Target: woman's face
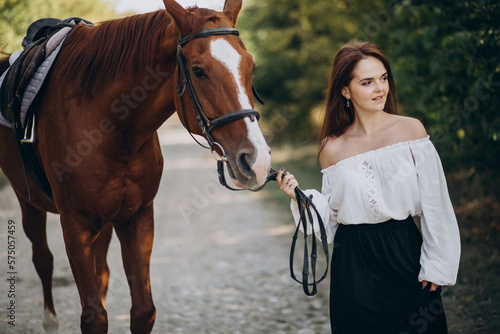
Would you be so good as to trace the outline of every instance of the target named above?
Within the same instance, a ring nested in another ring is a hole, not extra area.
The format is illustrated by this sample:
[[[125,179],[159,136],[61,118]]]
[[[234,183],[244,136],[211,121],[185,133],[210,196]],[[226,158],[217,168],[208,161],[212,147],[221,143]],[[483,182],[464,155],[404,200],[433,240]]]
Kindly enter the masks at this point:
[[[368,112],[383,111],[389,92],[388,74],[386,69],[382,62],[376,58],[371,56],[367,58],[359,61],[353,72],[354,77],[347,87],[345,87],[342,91],[343,96],[350,100],[356,112]]]

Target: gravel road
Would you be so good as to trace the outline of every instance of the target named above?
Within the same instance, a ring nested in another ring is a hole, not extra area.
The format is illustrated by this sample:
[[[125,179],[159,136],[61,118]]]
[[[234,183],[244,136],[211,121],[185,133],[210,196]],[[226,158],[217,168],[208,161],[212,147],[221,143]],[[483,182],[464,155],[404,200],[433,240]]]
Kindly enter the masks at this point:
[[[213,160],[209,152],[197,146],[174,117],[159,130],[165,161],[164,173],[155,204],[155,236],[151,270],[152,290],[158,313],[153,333],[214,334],[260,334],[267,333],[306,334],[329,333],[328,306],[328,282],[321,283],[318,295],[312,298],[304,295],[300,286],[289,278],[288,265],[289,246],[294,228],[290,213],[266,201],[262,193],[232,192],[219,185]],[[40,281],[31,262],[31,246],[22,229],[20,209],[12,190],[8,186],[0,191],[0,333],[42,333],[43,300]],[[48,215],[49,244],[55,258],[53,293],[60,326],[60,333],[79,333],[80,302],[65,252],[58,215]],[[114,235],[108,255],[108,262],[111,270],[110,285],[106,304],[109,318],[109,333],[128,333],[130,298],[122,266],[118,240]],[[16,309],[14,326],[8,325],[9,288],[7,258],[8,220],[15,222],[16,279],[14,284]]]

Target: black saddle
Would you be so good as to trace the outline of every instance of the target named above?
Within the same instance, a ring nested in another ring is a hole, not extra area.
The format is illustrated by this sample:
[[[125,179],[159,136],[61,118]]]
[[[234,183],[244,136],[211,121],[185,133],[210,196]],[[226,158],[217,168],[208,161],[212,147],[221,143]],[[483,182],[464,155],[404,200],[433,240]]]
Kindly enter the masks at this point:
[[[49,30],[61,22],[61,20],[53,18],[44,18],[34,22],[28,27],[26,35],[22,42],[23,50],[30,45],[35,41],[45,36],[51,35]]]
[[[2,114],[6,120],[12,123],[17,143],[28,185],[30,200],[31,198],[31,192],[27,174],[28,170],[37,183],[49,199],[53,200],[52,192],[49,183],[43,170],[39,165],[33,153],[32,147],[23,139],[26,132],[26,127],[34,125],[35,110],[30,107],[23,125],[21,118],[21,105],[24,92],[40,65],[46,60],[46,45],[49,39],[62,28],[67,27],[72,27],[81,22],[92,26],[91,22],[78,18],[71,17],[64,20],[49,18],[38,20],[31,24],[27,30],[27,33],[22,42],[23,50],[21,54],[9,68],[0,89],[0,105]]]
[[[64,20],[52,18],[46,18],[38,20],[32,23],[27,30],[27,33],[22,42],[22,45],[24,49],[22,53],[10,67],[6,76],[0,89],[1,107],[1,112],[6,119],[14,124],[17,112],[19,114],[22,99],[25,89],[31,80],[36,71],[46,58],[46,44],[51,37],[62,28],[67,27],[74,27],[75,24],[82,22],[89,25],[93,25],[90,22],[80,18],[71,17]],[[26,120],[25,124],[29,123]]]
[[[69,18],[62,20],[54,18],[44,18],[36,21],[31,24],[28,28],[26,35],[23,40],[22,43],[23,48],[25,49],[34,42],[40,39],[51,35],[63,27],[71,27],[75,25],[68,23],[72,21],[76,24],[82,22],[88,25],[93,25],[92,23],[86,20],[80,18],[74,17],[69,17]]]

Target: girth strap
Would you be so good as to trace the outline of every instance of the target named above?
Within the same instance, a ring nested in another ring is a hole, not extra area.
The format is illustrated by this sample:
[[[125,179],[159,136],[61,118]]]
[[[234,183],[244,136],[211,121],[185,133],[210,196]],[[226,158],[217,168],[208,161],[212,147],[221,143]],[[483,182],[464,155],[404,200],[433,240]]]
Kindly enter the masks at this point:
[[[63,28],[68,27],[72,27],[81,22],[91,26],[91,23],[83,19],[71,17],[62,21],[55,19],[44,19],[34,22],[28,29],[27,34],[22,43],[24,50],[7,72],[0,90],[1,109],[5,118],[12,123],[18,149],[21,159],[27,184],[29,198],[32,199],[31,188],[28,176],[29,172],[43,193],[53,202],[53,196],[50,184],[43,168],[38,162],[34,154],[34,150],[30,143],[23,141],[25,133],[20,115],[22,100],[26,88],[35,74],[37,69],[46,60],[46,45],[50,38]],[[35,100],[28,110],[26,126],[30,125],[29,116],[35,115],[36,111],[35,103],[37,98]],[[33,118],[30,122],[34,122]]]

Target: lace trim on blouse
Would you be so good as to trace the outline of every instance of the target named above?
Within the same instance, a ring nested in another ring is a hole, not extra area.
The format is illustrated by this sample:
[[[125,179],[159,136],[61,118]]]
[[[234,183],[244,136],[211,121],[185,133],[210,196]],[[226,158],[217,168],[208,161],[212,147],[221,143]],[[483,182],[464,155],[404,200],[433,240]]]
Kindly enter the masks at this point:
[[[365,193],[367,197],[367,201],[370,212],[374,219],[378,219],[381,215],[379,209],[379,196],[378,192],[376,188],[375,175],[371,164],[365,159],[361,165],[361,171],[365,178],[366,184],[366,188],[367,188]]]

